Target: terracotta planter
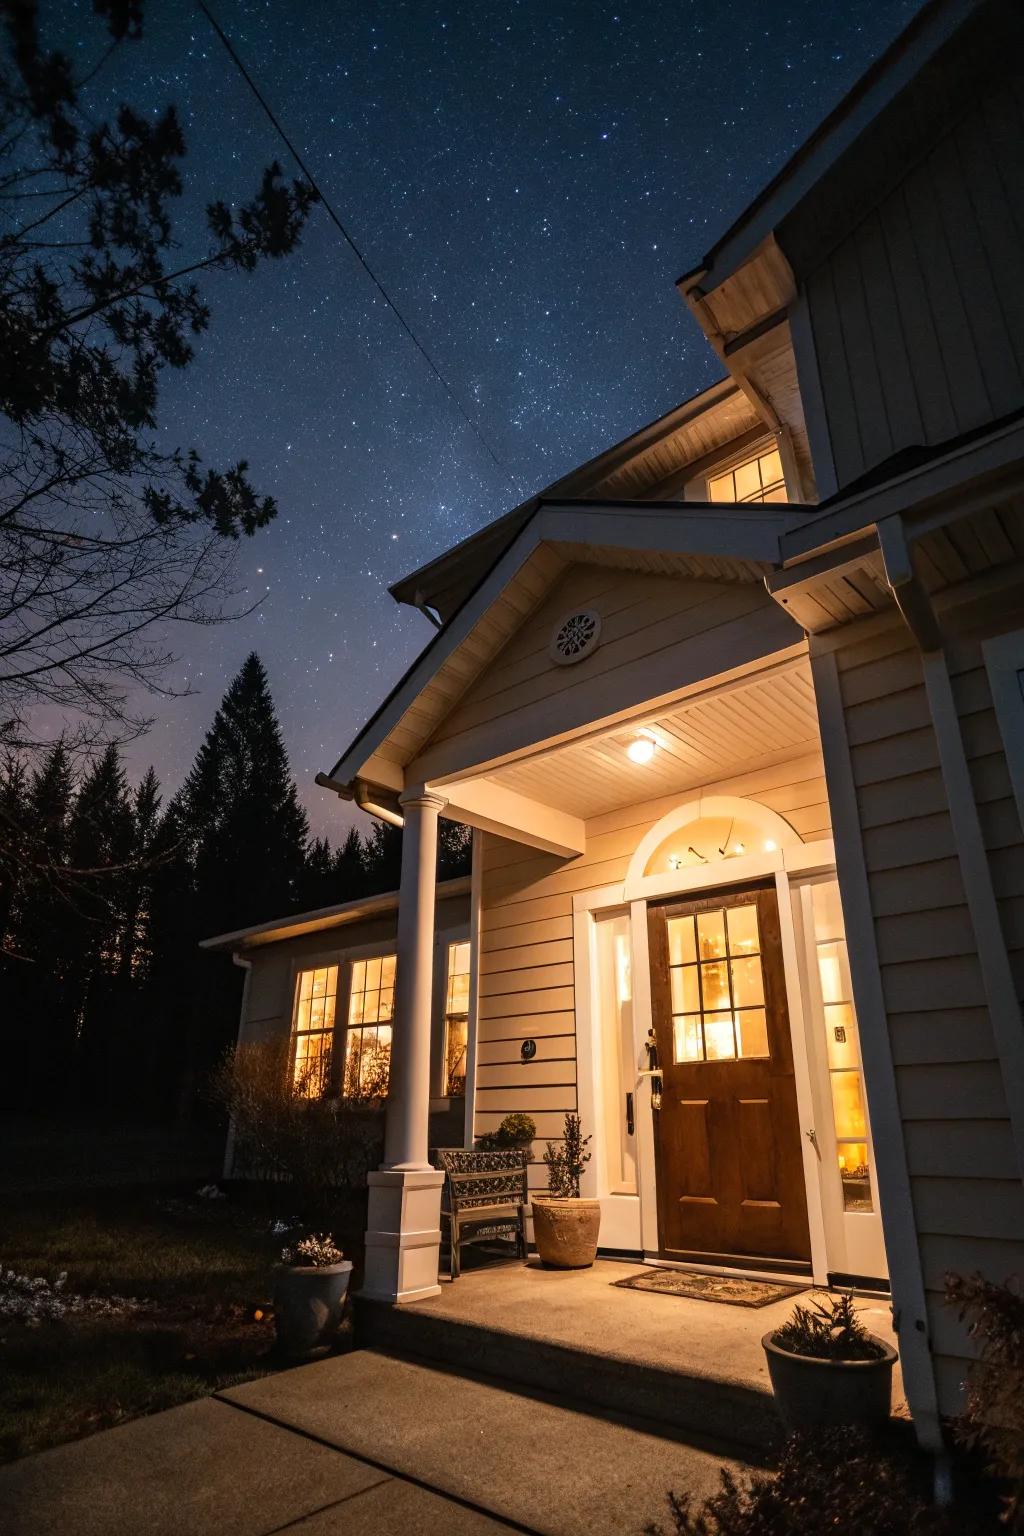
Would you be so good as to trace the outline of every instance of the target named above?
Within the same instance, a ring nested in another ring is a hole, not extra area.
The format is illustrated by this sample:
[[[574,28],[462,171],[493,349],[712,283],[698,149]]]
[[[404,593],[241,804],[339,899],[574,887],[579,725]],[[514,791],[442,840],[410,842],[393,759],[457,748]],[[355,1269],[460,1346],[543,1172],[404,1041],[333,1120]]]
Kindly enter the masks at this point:
[[[542,1263],[552,1268],[573,1269],[592,1266],[596,1256],[601,1214],[599,1201],[591,1199],[560,1199],[535,1197],[532,1202],[535,1243]]]
[[[762,1338],[772,1385],[780,1415],[787,1430],[855,1425],[867,1428],[881,1427],[890,1417],[893,1368],[898,1357],[896,1352],[889,1344],[873,1335],[868,1335],[885,1353],[874,1360],[830,1361],[794,1354],[781,1348],[772,1341],[771,1332]]]
[[[278,1350],[287,1358],[295,1360],[305,1358],[317,1350],[329,1347],[338,1328],[353,1266],[350,1260],[328,1266],[282,1266],[276,1273],[274,1296],[274,1316]]]

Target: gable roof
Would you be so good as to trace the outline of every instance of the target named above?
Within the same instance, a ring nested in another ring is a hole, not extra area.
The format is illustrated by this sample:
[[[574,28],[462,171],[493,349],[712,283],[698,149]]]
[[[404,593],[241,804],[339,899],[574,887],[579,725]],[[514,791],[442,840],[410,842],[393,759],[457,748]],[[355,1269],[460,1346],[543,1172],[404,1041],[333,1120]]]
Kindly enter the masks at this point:
[[[394,791],[403,788],[402,770],[570,563],[588,561],[653,572],[723,581],[759,582],[780,560],[780,541],[785,533],[799,526],[817,509],[783,504],[761,505],[643,502],[538,502],[516,535],[420,655],[326,776],[333,788],[349,787],[360,778]]]

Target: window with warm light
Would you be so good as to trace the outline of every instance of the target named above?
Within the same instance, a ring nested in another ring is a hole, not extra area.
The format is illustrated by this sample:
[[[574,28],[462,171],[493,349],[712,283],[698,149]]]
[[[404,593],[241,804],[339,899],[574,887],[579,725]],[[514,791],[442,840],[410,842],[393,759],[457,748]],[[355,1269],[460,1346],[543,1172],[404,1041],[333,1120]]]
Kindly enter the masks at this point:
[[[395,988],[396,954],[389,954],[352,962],[345,1052],[344,1091],[347,1097],[386,1094],[389,1073]]]
[[[297,1092],[306,1097],[319,1097],[328,1089],[334,1032],[339,967],[335,964],[300,971],[297,976],[292,1048],[292,1082]]]
[[[769,1048],[757,907],[752,902],[667,919],[674,1057],[676,1063],[768,1057]]]
[[[622,912],[600,916],[595,922],[598,1020],[600,1032],[601,1146],[609,1194],[635,1194],[637,1190],[635,1112],[633,1107],[638,1083],[636,1053],[633,1035],[633,994],[629,914]]]
[[[788,498],[780,453],[777,449],[771,449],[708,479],[708,500],[712,502],[751,503],[787,502]]]
[[[815,947],[824,1017],[827,1057],[833,1109],[837,1159],[842,1185],[844,1209],[848,1212],[869,1212],[873,1210],[872,1182],[857,1023],[853,1005],[849,962],[837,882],[833,880],[813,885],[812,894]]]
[[[470,945],[468,941],[449,944],[448,951],[445,1014],[445,1048],[444,1052],[445,1092],[449,1097],[465,1096],[468,1043],[470,970]]]

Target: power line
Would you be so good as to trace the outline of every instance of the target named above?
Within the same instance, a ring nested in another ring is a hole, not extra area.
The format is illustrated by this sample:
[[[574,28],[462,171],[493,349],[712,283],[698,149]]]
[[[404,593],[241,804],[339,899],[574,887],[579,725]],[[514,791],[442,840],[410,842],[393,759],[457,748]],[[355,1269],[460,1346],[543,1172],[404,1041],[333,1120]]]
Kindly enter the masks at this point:
[[[508,468],[501,460],[477,424],[468,413],[458,396],[372,268],[369,262],[324,193],[301,155],[204,0],[195,0],[278,135],[287,148],[303,175],[316,192],[327,214],[423,359],[490,458],[519,494],[521,489]]]

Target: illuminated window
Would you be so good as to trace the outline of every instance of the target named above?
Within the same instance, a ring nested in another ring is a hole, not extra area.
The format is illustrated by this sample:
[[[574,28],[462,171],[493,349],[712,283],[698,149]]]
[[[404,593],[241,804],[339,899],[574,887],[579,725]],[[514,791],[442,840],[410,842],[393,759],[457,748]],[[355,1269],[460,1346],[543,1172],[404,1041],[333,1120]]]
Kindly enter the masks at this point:
[[[329,1080],[337,995],[338,965],[331,965],[300,971],[297,977],[292,1059],[292,1081],[296,1090],[305,1097],[318,1097],[326,1091]]]
[[[708,484],[708,498],[711,502],[752,503],[787,502],[788,498],[780,454],[776,448],[750,459],[719,475],[710,478]]]
[[[770,1056],[756,904],[750,903],[667,919],[675,1063]]]
[[[817,883],[812,888],[815,943],[826,1036],[826,1044],[836,1141],[836,1153],[842,1185],[844,1208],[847,1212],[869,1212],[874,1209],[857,1022],[853,1006],[849,963],[837,881]]]
[[[347,1097],[380,1096],[386,1094],[389,1074],[395,987],[396,955],[390,954],[352,962],[345,1055],[344,1093]]]
[[[470,942],[459,942],[448,945],[445,1015],[445,1093],[450,1096],[464,1096],[466,1087],[470,972]]]

